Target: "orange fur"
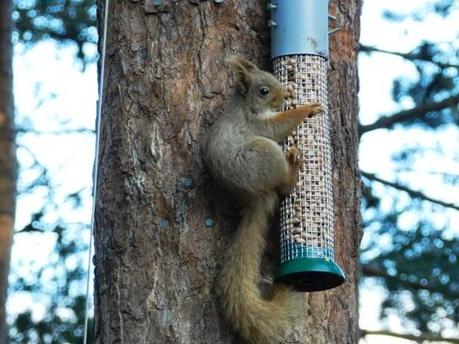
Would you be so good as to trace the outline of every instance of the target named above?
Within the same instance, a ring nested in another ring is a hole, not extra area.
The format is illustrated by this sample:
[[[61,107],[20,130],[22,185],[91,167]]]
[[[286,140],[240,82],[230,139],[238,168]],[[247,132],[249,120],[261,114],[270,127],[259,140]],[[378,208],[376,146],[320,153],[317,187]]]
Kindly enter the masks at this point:
[[[271,298],[267,300],[262,298],[257,287],[257,282],[261,279],[260,272],[261,257],[265,248],[265,236],[269,218],[278,202],[275,198],[270,197],[263,199],[258,199],[247,208],[239,225],[233,242],[225,254],[224,264],[219,282],[219,290],[223,310],[227,318],[232,321],[234,326],[249,343],[256,344],[272,344],[280,342],[286,330],[292,323],[298,312],[299,305],[301,305],[301,294],[292,292],[288,287],[278,284],[274,285]]]
[[[307,105],[292,109],[280,112],[275,116],[267,120],[278,123],[287,122],[291,121],[295,126],[299,125],[304,119],[312,116],[321,110],[320,104],[317,103],[307,104]]]
[[[304,119],[309,118],[322,111],[323,111],[321,105],[318,103],[312,103],[293,109],[291,109],[286,111],[280,112],[273,116],[264,120],[264,122],[271,126],[274,132],[274,139],[277,140],[281,139],[292,133],[295,128],[302,123]]]

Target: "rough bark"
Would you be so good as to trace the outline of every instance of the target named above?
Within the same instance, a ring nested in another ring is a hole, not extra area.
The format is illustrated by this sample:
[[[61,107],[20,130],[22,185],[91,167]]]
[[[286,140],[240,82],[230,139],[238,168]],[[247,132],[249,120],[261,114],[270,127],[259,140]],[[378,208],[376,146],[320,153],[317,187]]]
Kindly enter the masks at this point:
[[[106,66],[97,193],[95,243],[95,268],[96,337],[98,343],[240,343],[239,339],[220,316],[215,291],[215,281],[224,249],[234,229],[235,221],[216,199],[201,158],[202,139],[230,91],[229,71],[222,61],[229,54],[243,55],[269,70],[269,33],[267,26],[268,14],[263,0],[227,0],[220,4],[213,1],[132,1],[113,1],[109,10],[108,51]],[[338,18],[335,24],[342,29],[331,37],[330,99],[333,116],[334,172],[334,191],[336,215],[335,227],[337,259],[348,275],[345,286],[326,292],[305,294],[308,307],[290,339],[300,343],[356,343],[358,330],[357,297],[357,250],[361,236],[359,213],[360,182],[357,167],[357,81],[356,56],[359,27],[360,0],[334,1],[330,5],[330,12]]]
[[[13,229],[15,208],[16,170],[16,162],[14,138],[13,117],[12,70],[12,51],[11,34],[12,30],[11,13],[11,2],[6,0],[0,2],[0,343],[6,341],[5,309],[7,285],[8,285],[8,270]]]

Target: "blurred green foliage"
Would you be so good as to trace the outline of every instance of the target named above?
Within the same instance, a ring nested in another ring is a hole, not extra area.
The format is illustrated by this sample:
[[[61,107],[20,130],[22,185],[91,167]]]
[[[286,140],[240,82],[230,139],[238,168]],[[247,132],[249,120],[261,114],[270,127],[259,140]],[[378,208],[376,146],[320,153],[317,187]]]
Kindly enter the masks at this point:
[[[381,309],[381,319],[386,321],[391,314],[398,314],[406,329],[424,334],[443,335],[444,331],[457,329],[459,325],[459,240],[456,228],[452,228],[442,215],[447,211],[455,211],[413,196],[381,184],[370,178],[364,178],[364,199],[362,205],[364,230],[367,242],[361,254],[363,282],[369,277],[381,282],[387,292]],[[410,52],[391,52],[413,64],[417,73],[416,77],[397,77],[393,83],[392,97],[397,103],[412,104],[415,110],[451,98],[451,103],[439,110],[418,113],[410,118],[389,124],[386,129],[402,128],[409,129],[415,128],[438,132],[448,127],[459,125],[458,107],[459,83],[459,55],[456,42],[438,42],[422,41]],[[418,176],[413,168],[415,162],[428,158],[429,154],[447,155],[439,145],[427,147],[413,144],[404,146],[392,157],[396,168],[393,172],[395,183],[406,186],[412,176]],[[429,15],[445,17],[459,12],[459,4],[454,0],[428,1],[414,13],[399,13],[395,10],[384,13],[386,20],[402,23],[411,20],[422,21]],[[431,174],[436,174],[445,187],[453,188],[459,184],[459,173],[443,173],[432,166]],[[379,49],[364,47],[362,53],[380,53]],[[459,153],[450,159],[459,162]]]
[[[91,57],[85,50],[85,45],[90,44],[96,44],[97,40],[96,17],[96,6],[94,0],[14,0],[13,18],[15,25],[15,31],[13,36],[17,42],[21,42],[30,45],[44,39],[51,39],[63,44],[75,44],[78,48],[77,53],[77,57],[87,63]]]
[[[22,192],[32,193],[46,188],[47,200],[40,211],[31,216],[30,223],[15,233],[16,236],[28,235],[31,241],[35,236],[46,237],[54,242],[46,265],[35,264],[28,266],[19,263],[17,269],[10,271],[9,282],[9,295],[20,295],[31,302],[28,308],[16,316],[9,317],[9,342],[17,343],[83,343],[86,296],[86,283],[88,246],[81,236],[81,232],[89,233],[88,224],[71,224],[61,220],[51,224],[46,221],[46,214],[55,212],[58,208],[53,198],[55,185],[45,166],[36,161],[28,168],[37,170],[37,179],[22,188]],[[12,42],[24,44],[27,48],[45,40],[52,40],[61,45],[73,45],[77,48],[75,57],[85,65],[96,62],[94,52],[97,41],[96,18],[96,6],[94,0],[13,0],[14,7],[12,15],[15,25]],[[82,191],[66,196],[66,201],[76,209],[82,206]],[[93,321],[92,316],[89,320],[88,343],[93,342]],[[21,130],[20,135],[26,135],[28,130]],[[36,315],[34,309],[38,309],[40,314]]]
[[[36,236],[46,236],[53,239],[54,243],[50,251],[46,264],[42,265],[22,266],[16,271],[11,271],[9,294],[28,295],[31,302],[30,307],[15,317],[9,332],[10,343],[81,343],[83,338],[86,300],[86,292],[87,245],[83,243],[79,237],[82,230],[88,231],[87,225],[49,224],[43,220],[46,210],[33,215],[30,223],[15,235],[28,235],[31,241]],[[43,315],[33,316],[33,305],[38,305]],[[93,338],[92,316],[89,323],[88,340]]]

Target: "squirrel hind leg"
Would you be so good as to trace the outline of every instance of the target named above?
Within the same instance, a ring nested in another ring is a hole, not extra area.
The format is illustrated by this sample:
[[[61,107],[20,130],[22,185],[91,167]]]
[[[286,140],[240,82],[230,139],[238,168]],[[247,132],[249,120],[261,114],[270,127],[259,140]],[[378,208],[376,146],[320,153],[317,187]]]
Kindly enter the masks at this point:
[[[245,177],[238,179],[239,182],[243,181],[245,185],[241,185],[241,189],[245,190],[254,196],[276,193],[278,187],[284,184],[289,173],[289,165],[282,150],[276,142],[267,138],[261,137],[257,137],[246,144],[240,158],[235,163],[238,170],[238,175],[242,175]]]

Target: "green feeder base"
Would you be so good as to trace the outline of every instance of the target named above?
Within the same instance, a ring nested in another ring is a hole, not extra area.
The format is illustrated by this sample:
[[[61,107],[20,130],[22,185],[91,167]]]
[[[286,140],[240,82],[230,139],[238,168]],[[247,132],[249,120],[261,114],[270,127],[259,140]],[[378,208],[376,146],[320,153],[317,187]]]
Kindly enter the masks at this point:
[[[345,280],[345,276],[342,270],[335,262],[321,258],[300,258],[281,264],[276,277],[276,281],[292,286],[295,290],[304,292],[321,291],[333,288],[341,285]]]

